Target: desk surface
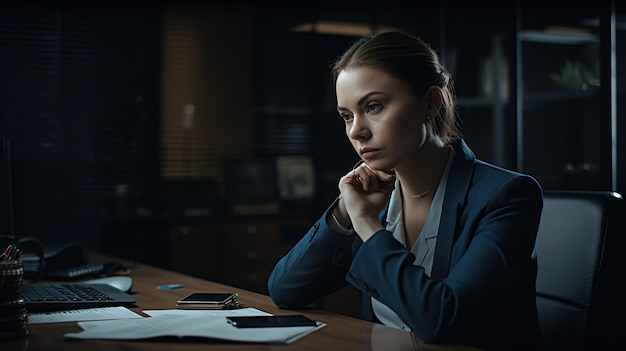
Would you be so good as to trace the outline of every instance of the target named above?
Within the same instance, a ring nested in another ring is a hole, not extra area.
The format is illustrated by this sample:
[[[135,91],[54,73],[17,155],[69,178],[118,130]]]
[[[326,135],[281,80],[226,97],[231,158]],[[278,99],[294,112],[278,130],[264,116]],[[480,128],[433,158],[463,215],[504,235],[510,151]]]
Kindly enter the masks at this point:
[[[28,325],[29,335],[23,338],[10,333],[0,333],[0,344],[3,351],[87,350],[91,351],[106,350],[190,350],[206,350],[208,346],[212,350],[318,350],[326,348],[330,350],[388,351],[401,350],[474,350],[473,348],[460,346],[432,345],[425,344],[408,332],[321,310],[308,309],[296,311],[318,321],[325,322],[327,326],[288,345],[269,345],[228,343],[212,341],[183,341],[176,339],[166,339],[142,341],[97,341],[91,340],[69,341],[64,340],[63,335],[68,332],[77,332],[81,330],[75,322],[63,323]],[[173,309],[178,299],[193,292],[235,292],[239,294],[239,302],[245,307],[253,307],[274,314],[283,314],[294,311],[279,310],[268,296],[145,265],[137,264],[132,268],[133,286],[131,293],[137,298],[137,306],[130,309],[143,315],[142,310],[163,309]],[[155,286],[163,284],[184,284],[184,288],[173,290],[158,290]],[[110,262],[119,260],[101,255],[94,255],[93,262]]]

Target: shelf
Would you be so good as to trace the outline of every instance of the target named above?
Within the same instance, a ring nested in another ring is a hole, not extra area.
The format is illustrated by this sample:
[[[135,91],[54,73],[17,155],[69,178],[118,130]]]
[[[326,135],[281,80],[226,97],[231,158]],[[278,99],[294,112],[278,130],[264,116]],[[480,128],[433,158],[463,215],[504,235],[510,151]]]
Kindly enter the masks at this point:
[[[520,33],[520,39],[525,42],[568,45],[578,45],[598,42],[597,36],[593,34],[581,32],[557,32],[534,30],[525,30]]]
[[[593,89],[586,91],[557,91],[531,94],[524,96],[523,100],[525,108],[532,107],[526,104],[534,104],[550,102],[557,102],[572,101],[584,99],[589,99],[594,97],[597,89]]]

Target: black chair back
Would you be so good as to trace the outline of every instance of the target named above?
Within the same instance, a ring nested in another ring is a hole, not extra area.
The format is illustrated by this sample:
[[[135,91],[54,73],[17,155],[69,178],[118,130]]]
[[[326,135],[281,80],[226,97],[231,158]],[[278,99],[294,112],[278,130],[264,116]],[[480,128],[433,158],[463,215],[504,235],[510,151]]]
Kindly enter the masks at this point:
[[[536,284],[537,305],[541,329],[547,350],[622,350],[625,330],[624,300],[626,296],[621,288],[625,277],[624,266],[624,219],[626,215],[620,194],[613,192],[575,191],[544,191],[544,206],[535,247],[538,261],[538,272]]]

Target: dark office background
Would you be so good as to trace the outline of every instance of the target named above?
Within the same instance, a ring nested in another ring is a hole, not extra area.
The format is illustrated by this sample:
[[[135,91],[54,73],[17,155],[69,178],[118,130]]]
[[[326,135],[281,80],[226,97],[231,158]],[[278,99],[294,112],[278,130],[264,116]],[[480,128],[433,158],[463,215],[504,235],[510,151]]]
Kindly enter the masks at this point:
[[[340,5],[311,2],[293,5],[238,1],[172,2],[137,1],[90,3],[57,0],[3,4],[0,13],[0,134],[8,137],[12,145],[15,235],[39,237],[45,244],[77,242],[94,249],[115,245],[102,236],[120,237],[119,246],[143,245],[148,252],[153,246],[157,256],[169,252],[158,243],[168,241],[167,226],[184,221],[195,223],[240,215],[302,218],[305,223],[316,216],[336,194],[336,179],[357,160],[334,113],[334,93],[328,77],[328,65],[356,36],[348,34],[329,34],[301,25],[324,21],[359,23],[369,29],[400,28],[416,32],[434,45],[455,75],[464,134],[481,159],[534,174],[546,188],[575,188],[626,191],[624,141],[623,85],[626,81],[623,67],[610,65],[624,60],[625,23],[623,2],[575,2],[559,8],[558,1],[551,5],[452,1],[415,3],[370,1]],[[241,192],[228,186],[226,162],[240,162],[245,167],[287,156],[308,159],[314,170],[314,196],[294,199],[275,194],[262,204],[253,197],[268,190],[262,186],[245,189],[251,203],[241,204]],[[564,62],[540,42],[530,42],[520,51],[525,35],[550,26],[585,28],[593,33],[594,43],[571,54],[592,58],[589,68],[601,82],[576,92],[573,97],[554,90],[544,71],[558,73]],[[501,89],[489,88],[490,78],[496,73],[508,85]],[[132,241],[126,233],[143,230],[142,241]],[[606,41],[615,32],[614,49]],[[553,96],[561,105],[545,104]],[[613,17],[615,30],[605,25]],[[589,47],[598,54],[585,55]],[[617,55],[617,61],[611,61],[611,51]],[[189,208],[201,211],[190,215]]]
[[[97,247],[100,217],[105,199],[114,197],[117,184],[143,183],[158,176],[159,80],[159,9],[130,1],[124,4],[97,6],[57,1],[4,4],[0,16],[0,133],[8,138],[12,146],[12,165],[15,224],[16,235],[37,237],[46,242],[80,242]]]

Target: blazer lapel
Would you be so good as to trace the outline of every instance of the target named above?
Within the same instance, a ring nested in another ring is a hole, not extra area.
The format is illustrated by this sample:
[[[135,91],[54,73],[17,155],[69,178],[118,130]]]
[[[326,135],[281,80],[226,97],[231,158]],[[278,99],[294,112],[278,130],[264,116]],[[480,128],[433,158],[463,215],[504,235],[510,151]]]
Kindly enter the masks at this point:
[[[448,176],[442,211],[442,218],[451,219],[453,220],[442,220],[440,222],[431,275],[434,280],[443,280],[449,272],[452,248],[454,243],[457,225],[462,211],[462,207],[465,201],[471,179],[473,175],[475,158],[473,153],[462,139],[458,139],[454,144],[455,154],[452,167]]]

